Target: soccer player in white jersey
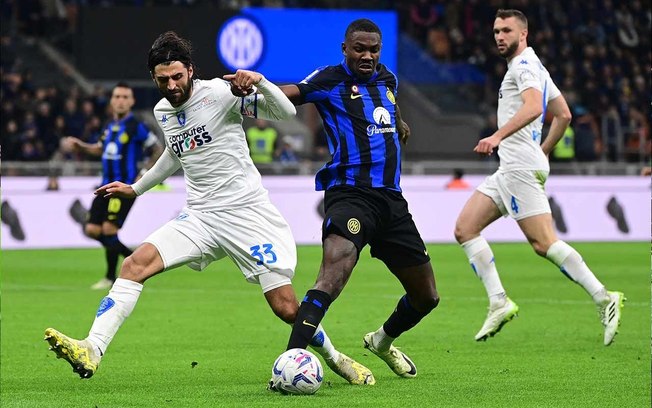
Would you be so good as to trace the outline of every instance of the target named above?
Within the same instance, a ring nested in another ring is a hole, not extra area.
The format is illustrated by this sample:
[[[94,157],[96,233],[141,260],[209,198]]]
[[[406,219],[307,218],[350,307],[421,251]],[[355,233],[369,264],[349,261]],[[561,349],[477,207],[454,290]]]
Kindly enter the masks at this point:
[[[259,284],[270,307],[277,316],[291,325],[294,321],[298,310],[298,303],[291,282],[296,264],[296,247],[289,225],[270,201],[261,181],[261,177],[250,157],[242,124],[243,114],[273,120],[287,119],[296,113],[294,106],[280,89],[256,72],[241,70],[222,79],[202,80],[194,78],[195,68],[192,60],[190,43],[171,31],[159,36],[150,49],[148,63],[151,75],[163,98],[154,109],[154,114],[165,136],[166,149],[154,166],[132,185],[116,182],[109,183],[97,189],[96,194],[112,197],[134,197],[147,191],[181,168],[184,172],[187,192],[187,203],[180,215],[150,235],[123,264],[118,278],[109,293],[101,302],[87,339],[77,341],[49,327],[44,335],[55,353],[69,362],[82,378],[90,378],[97,370],[99,362],[120,326],[133,310],[146,280],[159,273],[183,265],[200,271],[213,261],[228,257],[239,267],[248,282]],[[335,349],[320,325],[310,343],[334,371],[352,384],[372,384],[376,381],[368,369]],[[253,84],[261,92],[241,97],[234,96],[231,89],[250,89]]]
[[[499,169],[482,183],[467,201],[456,222],[455,237],[462,246],[473,269],[484,285],[490,302],[488,316],[474,340],[481,341],[493,336],[518,313],[519,307],[507,297],[497,271],[492,251],[487,242],[480,234],[489,225],[501,217],[509,215],[514,218],[536,253],[554,263],[569,279],[583,287],[596,303],[604,329],[604,344],[609,346],[617,332],[624,300],[624,293],[607,291],[605,287],[594,275],[577,251],[556,236],[544,185],[549,173],[548,155],[563,134],[571,119],[571,114],[564,98],[533,50],[527,46],[528,25],[525,15],[517,10],[498,10],[493,27],[494,36],[500,55],[507,59],[508,69],[500,87],[498,105],[498,130],[492,135],[480,140],[473,151],[490,156],[497,147],[500,160]],[[541,144],[541,131],[546,111],[552,114],[553,118],[547,138]]]

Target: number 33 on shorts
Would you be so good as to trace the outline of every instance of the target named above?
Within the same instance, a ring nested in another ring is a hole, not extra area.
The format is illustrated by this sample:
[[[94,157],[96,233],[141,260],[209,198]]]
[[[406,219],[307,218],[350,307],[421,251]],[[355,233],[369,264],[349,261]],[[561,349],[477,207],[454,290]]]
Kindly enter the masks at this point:
[[[277,260],[277,256],[273,249],[273,244],[269,243],[266,243],[261,245],[255,245],[250,248],[252,256],[258,259],[257,265],[270,264],[274,264]]]

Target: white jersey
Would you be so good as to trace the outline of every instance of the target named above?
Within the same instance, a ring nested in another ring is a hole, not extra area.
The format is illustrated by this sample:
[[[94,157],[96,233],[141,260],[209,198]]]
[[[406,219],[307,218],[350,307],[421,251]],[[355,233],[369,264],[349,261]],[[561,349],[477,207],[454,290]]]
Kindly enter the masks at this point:
[[[540,91],[543,96],[543,114],[532,122],[500,142],[498,152],[500,159],[500,169],[505,171],[512,170],[542,170],[549,171],[549,163],[540,146],[542,129],[547,105],[549,101],[558,97],[562,94],[552,80],[548,72],[539,59],[532,48],[528,47],[520,55],[516,56],[509,62],[507,71],[500,87],[497,113],[498,127],[502,127],[513,117],[523,104],[521,93],[527,89],[534,88]]]
[[[267,192],[262,185],[261,177],[251,159],[242,124],[243,114],[277,120],[287,118],[296,112],[292,104],[275,85],[264,79],[258,85],[258,89],[263,93],[242,98],[232,95],[229,82],[219,79],[207,80],[194,80],[192,95],[183,105],[175,108],[164,98],[154,107],[154,115],[163,132],[166,146],[165,152],[150,171],[133,188],[139,195],[181,167],[184,172],[187,194],[187,207],[202,211],[216,211],[256,205],[269,201]]]

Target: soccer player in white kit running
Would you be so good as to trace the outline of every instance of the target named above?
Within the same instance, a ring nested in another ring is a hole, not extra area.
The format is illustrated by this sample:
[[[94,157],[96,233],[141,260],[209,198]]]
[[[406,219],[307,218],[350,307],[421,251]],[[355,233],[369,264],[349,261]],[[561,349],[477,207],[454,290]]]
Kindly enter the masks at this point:
[[[202,80],[193,78],[194,72],[190,43],[171,31],[159,36],[150,49],[148,64],[151,75],[163,97],[154,109],[154,114],[164,133],[166,149],[154,166],[132,185],[114,181],[99,188],[95,194],[107,196],[134,197],[157,185],[180,168],[184,170],[188,202],[180,215],[150,235],[123,264],[118,278],[109,293],[101,302],[87,339],[77,341],[49,327],[44,334],[54,353],[68,361],[82,378],[90,378],[95,372],[103,355],[120,326],[133,310],[146,280],[160,272],[184,265],[200,271],[213,261],[228,257],[239,267],[247,281],[259,284],[273,312],[286,323],[293,324],[298,310],[298,302],[291,283],[296,265],[296,247],[289,225],[270,201],[261,181],[261,177],[250,157],[242,124],[243,114],[274,120],[284,120],[296,114],[295,107],[280,89],[256,72],[241,70],[222,79]],[[368,369],[335,349],[320,324],[311,344],[333,370],[352,384],[372,384],[376,381]],[[233,95],[231,88],[248,90],[255,85],[259,92],[239,98]]]
[[[507,297],[496,268],[493,253],[487,242],[480,234],[489,225],[501,217],[508,215],[515,219],[536,253],[554,263],[569,279],[583,287],[596,303],[604,329],[604,344],[609,346],[617,332],[624,300],[624,293],[607,291],[584,262],[579,253],[556,236],[544,184],[549,173],[548,155],[563,134],[571,119],[571,115],[565,100],[531,47],[527,46],[528,23],[525,15],[517,10],[498,10],[493,27],[494,36],[500,55],[507,59],[508,69],[500,87],[498,105],[498,130],[491,136],[480,140],[474,150],[479,153],[489,155],[499,146],[500,167],[481,184],[469,199],[458,217],[455,228],[455,237],[462,246],[474,271],[484,284],[490,303],[488,316],[474,340],[481,341],[493,336],[518,313],[519,307]],[[541,145],[541,133],[546,110],[554,117],[547,137]]]

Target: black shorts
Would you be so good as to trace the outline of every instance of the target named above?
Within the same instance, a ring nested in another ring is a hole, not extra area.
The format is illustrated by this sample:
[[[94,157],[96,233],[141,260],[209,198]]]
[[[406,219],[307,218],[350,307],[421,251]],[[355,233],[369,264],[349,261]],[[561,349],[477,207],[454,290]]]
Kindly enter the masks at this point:
[[[322,228],[322,241],[330,234],[335,234],[343,237],[353,242],[359,253],[366,244],[370,245],[371,255],[383,261],[390,269],[422,265],[430,261],[425,245],[409,212],[407,202],[400,192],[387,189],[379,189],[363,187],[337,186],[326,191],[324,204],[325,210],[325,216]]]
[[[121,228],[129,212],[135,201],[135,198],[124,198],[112,197],[108,198],[100,196],[96,196],[92,203],[89,213],[88,223],[98,225],[100,225],[107,221],[112,223]]]

